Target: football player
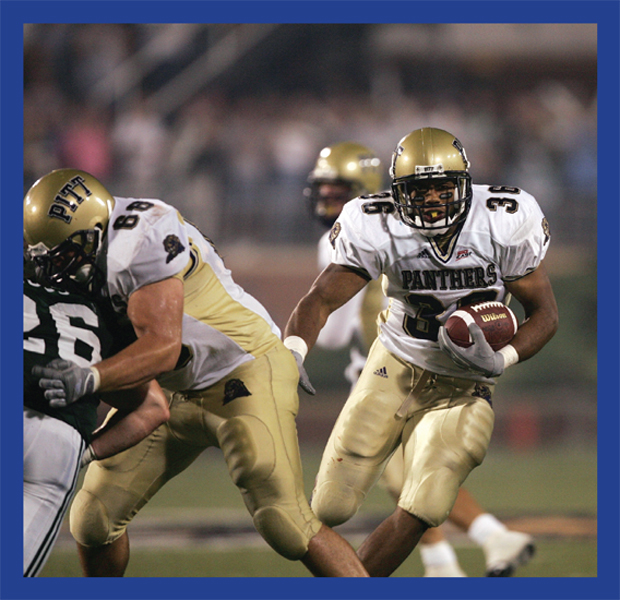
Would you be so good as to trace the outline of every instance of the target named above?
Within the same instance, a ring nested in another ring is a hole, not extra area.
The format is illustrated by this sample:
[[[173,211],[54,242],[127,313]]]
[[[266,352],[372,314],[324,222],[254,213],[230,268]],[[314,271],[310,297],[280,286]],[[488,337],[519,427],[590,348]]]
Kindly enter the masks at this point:
[[[328,441],[312,495],[312,508],[323,522],[334,526],[351,519],[400,443],[404,449],[403,484],[395,511],[365,540],[357,552],[371,576],[389,576],[409,555],[427,528],[439,526],[449,515],[465,477],[484,459],[493,427],[492,395],[497,378],[509,367],[536,354],[554,335],[558,322],[557,306],[543,261],[549,245],[549,226],[533,196],[515,187],[472,184],[467,157],[460,141],[447,131],[425,127],[407,134],[398,144],[391,159],[391,191],[347,202],[330,232],[332,259],[294,310],[286,326],[284,343],[302,363],[330,314],[351,299],[372,280],[383,278],[383,289],[390,303],[379,319],[379,332],[357,383],[338,418]],[[494,353],[475,324],[469,327],[474,343],[469,349],[456,346],[445,334],[443,324],[458,306],[484,300],[507,302],[511,293],[524,307],[526,319],[510,345]],[[312,393],[307,374],[300,370],[300,386]]]
[[[70,404],[89,392],[125,389],[156,378],[165,390],[170,406],[170,420],[139,444],[115,458],[91,463],[71,509],[70,526],[87,576],[123,576],[129,559],[129,542],[126,530],[131,519],[168,480],[184,470],[210,445],[220,448],[259,533],[281,556],[300,561],[316,576],[368,576],[350,544],[315,517],[305,497],[295,420],[298,409],[297,385],[300,375],[295,358],[282,344],[278,329],[263,306],[234,282],[212,243],[171,206],[159,200],[113,197],[90,173],[62,168],[43,177],[31,187],[24,200],[24,233],[30,253],[46,276],[56,281],[79,280],[108,296],[119,316],[129,320],[138,339],[118,353],[87,368],[74,364],[60,368],[52,365],[36,371],[49,401]]]
[[[137,443],[169,417],[167,400],[158,384],[154,381],[138,390],[105,395],[104,401],[115,408],[109,412],[106,421],[96,432],[98,397],[90,394],[67,406],[48,402],[31,371],[35,365],[53,364],[62,366],[71,362],[82,367],[87,367],[109,353],[112,347],[111,329],[100,306],[76,288],[71,291],[46,285],[34,278],[24,278],[23,286],[24,318],[24,402],[23,511],[24,577],[35,577],[45,564],[57,537],[59,529],[74,493],[80,468],[95,459],[109,457]],[[31,276],[34,272],[25,265]]]
[[[382,185],[381,161],[373,150],[358,143],[347,141],[322,148],[308,179],[308,185],[304,190],[312,216],[328,229],[318,243],[318,266],[321,271],[331,263],[332,246],[329,241],[329,233],[346,203],[356,197],[378,193]],[[351,361],[345,371],[345,378],[354,386],[366,361],[369,349],[377,334],[377,316],[386,306],[386,299],[381,289],[381,279],[370,280],[362,291],[332,313],[319,333],[316,343],[319,347],[334,350],[349,347]],[[462,486],[448,519],[468,534],[473,541],[482,547],[485,555],[487,576],[511,576],[517,567],[529,561],[535,550],[533,538],[527,534],[509,530],[493,515],[484,511],[468,491]],[[465,577],[454,550],[444,537],[441,528],[429,528],[421,537],[419,549],[426,577]],[[399,445],[382,474],[379,482],[397,502],[403,485],[403,445]]]

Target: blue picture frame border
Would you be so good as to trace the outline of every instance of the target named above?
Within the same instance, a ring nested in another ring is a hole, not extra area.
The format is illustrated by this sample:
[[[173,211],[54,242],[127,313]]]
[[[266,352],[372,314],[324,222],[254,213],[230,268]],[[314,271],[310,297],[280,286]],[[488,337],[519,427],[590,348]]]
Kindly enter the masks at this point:
[[[11,376],[22,371],[22,353],[18,351],[18,312],[21,306],[19,240],[23,188],[23,24],[27,23],[161,22],[344,23],[450,22],[471,23],[597,23],[598,36],[599,134],[598,173],[618,176],[620,127],[619,62],[619,34],[620,14],[618,1],[565,1],[509,0],[504,2],[472,1],[298,1],[186,1],[160,0],[119,2],[115,0],[85,2],[63,1],[0,1],[0,149],[2,176],[0,183],[0,330],[1,334],[0,425],[0,599],[217,598],[308,598],[432,598],[436,600],[457,598],[620,599],[620,587],[617,571],[619,563],[619,461],[618,334],[620,330],[618,319],[618,233],[620,201],[617,184],[605,187],[598,203],[598,315],[599,513],[602,525],[598,535],[598,578],[536,578],[435,580],[398,578],[364,580],[311,578],[302,586],[297,578],[146,578],[100,579],[95,583],[87,579],[28,579],[21,577],[21,464],[15,455],[21,439],[17,399],[22,395],[21,379]]]

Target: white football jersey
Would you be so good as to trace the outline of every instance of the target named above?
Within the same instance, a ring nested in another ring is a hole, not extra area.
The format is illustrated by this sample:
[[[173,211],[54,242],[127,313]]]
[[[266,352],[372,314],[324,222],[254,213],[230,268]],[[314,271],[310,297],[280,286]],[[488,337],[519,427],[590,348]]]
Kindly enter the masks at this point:
[[[330,314],[316,341],[317,346],[331,350],[341,349],[350,346],[350,363],[345,370],[345,377],[351,384],[355,384],[365,364],[368,350],[369,336],[364,330],[372,327],[374,329],[378,311],[387,306],[387,300],[381,296],[380,285],[377,280],[376,297],[369,301],[368,295],[375,292],[374,288],[370,291],[370,284],[343,305]],[[330,232],[328,231],[320,238],[318,246],[318,266],[321,271],[331,263],[332,253],[332,247],[329,240]]]
[[[107,292],[117,312],[125,313],[130,294],[142,287],[171,277],[178,277],[184,284],[183,347],[176,369],[162,375],[158,380],[164,388],[174,391],[203,389],[217,382],[241,364],[265,353],[278,343],[280,332],[263,306],[233,281],[230,273],[210,241],[201,234],[197,228],[185,221],[175,208],[157,199],[116,198],[108,229],[104,249],[100,254],[107,277]]]
[[[438,246],[436,239],[427,238],[401,221],[396,210],[391,210],[392,198],[388,195],[358,198],[347,203],[330,233],[330,240],[333,247],[332,262],[347,266],[374,280],[384,274],[383,288],[390,305],[380,316],[380,340],[389,351],[407,361],[435,373],[484,381],[492,381],[459,367],[440,349],[437,340],[439,328],[459,306],[483,300],[506,302],[508,294],[504,283],[522,277],[535,270],[545,256],[549,243],[549,229],[545,218],[535,199],[525,191],[503,186],[473,185],[473,197],[470,211],[460,232],[445,249]],[[381,210],[382,201],[388,210]]]

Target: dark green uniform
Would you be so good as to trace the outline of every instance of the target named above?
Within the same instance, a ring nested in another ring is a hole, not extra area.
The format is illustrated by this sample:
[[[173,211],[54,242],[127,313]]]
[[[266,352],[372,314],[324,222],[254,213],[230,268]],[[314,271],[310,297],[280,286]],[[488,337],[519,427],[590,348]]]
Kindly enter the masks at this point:
[[[85,366],[98,362],[111,353],[112,339],[103,317],[100,307],[83,295],[46,287],[24,279],[24,406],[49,415],[67,423],[76,429],[88,443],[97,423],[98,397],[86,396],[66,407],[57,409],[51,408],[38,384],[38,379],[31,375],[33,365],[44,365],[57,358],[69,360]]]

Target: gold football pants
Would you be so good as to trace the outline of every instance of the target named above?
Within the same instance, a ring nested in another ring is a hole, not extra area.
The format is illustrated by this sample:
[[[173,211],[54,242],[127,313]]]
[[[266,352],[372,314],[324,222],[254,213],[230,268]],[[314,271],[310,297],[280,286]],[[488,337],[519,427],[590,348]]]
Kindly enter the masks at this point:
[[[307,551],[309,541],[322,526],[311,510],[304,492],[295,418],[298,410],[298,371],[294,358],[282,344],[278,345],[264,356],[243,364],[216,384],[201,392],[167,393],[170,400],[170,419],[137,445],[111,458],[91,463],[71,509],[71,530],[78,543],[87,546],[96,546],[112,542],[122,535],[132,518],[165,483],[188,467],[209,446],[221,447],[232,479],[237,486],[260,534],[278,553],[292,560],[300,559]]]
[[[472,470],[482,462],[489,444],[494,422],[494,415],[490,402],[493,387],[469,380],[435,375],[402,360],[389,352],[377,339],[371,349],[364,370],[338,418],[324,452],[312,497],[312,508],[322,522],[330,526],[341,524],[354,516],[370,489],[377,481],[398,445],[402,443],[404,455],[403,482],[398,505],[431,526],[438,526],[446,519],[456,499],[458,489]]]

